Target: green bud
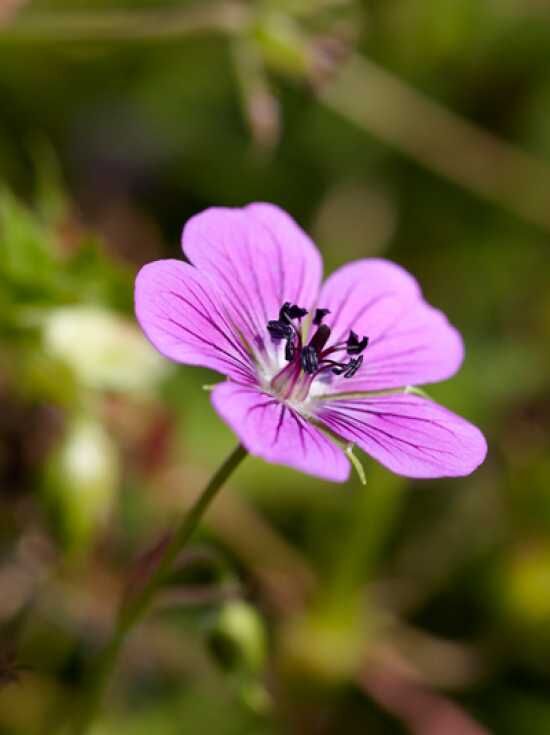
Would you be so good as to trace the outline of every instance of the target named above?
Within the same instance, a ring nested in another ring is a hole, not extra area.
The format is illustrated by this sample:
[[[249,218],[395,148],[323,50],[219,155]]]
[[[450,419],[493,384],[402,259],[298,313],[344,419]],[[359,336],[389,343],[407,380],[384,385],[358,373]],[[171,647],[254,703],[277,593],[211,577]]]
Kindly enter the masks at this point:
[[[84,552],[101,526],[105,523],[112,508],[119,481],[119,459],[117,449],[101,424],[90,417],[79,416],[70,423],[61,444],[51,456],[45,470],[45,499],[53,514],[58,530],[69,551],[74,552]]]
[[[256,610],[246,602],[239,600],[234,600],[224,605],[216,620],[211,640],[213,650],[224,665],[230,669],[245,669],[252,672],[261,672],[266,659],[267,647],[266,635],[262,620]]]

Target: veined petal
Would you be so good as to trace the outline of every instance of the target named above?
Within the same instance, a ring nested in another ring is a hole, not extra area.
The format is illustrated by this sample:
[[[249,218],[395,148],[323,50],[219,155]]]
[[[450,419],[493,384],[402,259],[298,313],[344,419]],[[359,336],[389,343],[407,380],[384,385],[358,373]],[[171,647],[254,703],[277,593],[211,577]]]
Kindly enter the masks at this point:
[[[353,378],[334,384],[333,390],[349,392],[370,391],[436,382],[448,378],[456,372],[462,363],[464,355],[463,341],[459,333],[448,321],[443,313],[422,301],[418,301],[410,305],[406,313],[401,315],[397,322],[377,337],[370,341],[365,354],[363,366]]]
[[[316,246],[287,213],[272,204],[258,203],[241,209],[221,208],[210,208],[189,220],[183,231],[182,242],[185,254],[193,264],[214,278],[224,300],[224,304],[247,338],[258,346],[258,340],[265,339],[267,322],[278,317],[280,308],[286,300],[310,310],[318,297],[322,270],[322,262]]]
[[[332,330],[331,342],[337,342],[347,337],[351,329],[361,335],[367,335],[372,340],[382,334],[405,310],[410,303],[420,298],[420,289],[415,279],[405,270],[395,263],[381,259],[374,258],[352,262],[336,270],[323,284],[319,299],[319,306],[330,310],[324,321]]]
[[[400,393],[366,398],[331,399],[319,401],[316,414],[318,419],[337,435],[355,444],[395,473],[416,478],[425,478],[461,476],[470,474],[483,462],[487,451],[486,441],[480,431],[467,421],[430,400],[418,396]]]
[[[370,391],[436,382],[449,377],[457,371],[463,361],[463,344],[459,333],[448,321],[443,313],[426,303],[414,278],[399,266],[388,261],[373,259],[354,262],[338,270],[328,279],[321,292],[320,303],[334,312],[324,320],[333,330],[334,342],[345,338],[351,329],[361,336],[369,336],[369,343],[364,355],[364,364],[352,379],[335,379],[330,389],[335,392]]]
[[[221,306],[212,283],[194,267],[177,260],[161,260],[145,265],[137,275],[135,290],[135,309],[137,318],[145,334],[160,353],[177,362],[206,367],[247,383],[255,382],[254,364],[243,343]]]
[[[272,463],[286,465],[311,475],[337,482],[343,482],[349,477],[350,465],[343,451],[320,431],[288,406],[258,389],[229,382],[225,382],[215,387],[211,395],[213,405],[223,420],[227,422],[250,453]]]

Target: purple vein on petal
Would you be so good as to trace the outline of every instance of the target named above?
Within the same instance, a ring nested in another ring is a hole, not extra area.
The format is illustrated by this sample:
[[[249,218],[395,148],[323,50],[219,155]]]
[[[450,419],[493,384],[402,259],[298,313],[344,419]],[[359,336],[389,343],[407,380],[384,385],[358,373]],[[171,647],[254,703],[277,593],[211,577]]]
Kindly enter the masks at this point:
[[[364,316],[369,310],[385,299],[389,298],[393,298],[393,294],[390,292],[385,292],[378,295],[362,306],[356,314],[347,320],[348,324],[346,326],[337,336],[334,341],[337,342],[343,339],[346,334],[354,325],[358,323],[360,318]],[[334,322],[336,325],[336,318]],[[373,342],[377,341],[375,338]],[[398,317],[394,320],[397,321]]]
[[[222,338],[228,342],[231,346],[235,348],[237,352],[243,356],[245,361],[244,364],[250,365],[250,358],[239,343],[233,340],[228,333],[224,332],[215,321],[211,318],[209,314],[204,312],[197,308],[195,304],[187,299],[182,295],[175,292],[170,292],[174,297],[184,303],[204,319],[207,323],[211,325],[214,330],[219,333]],[[196,295],[189,286],[189,292],[196,297]],[[218,348],[222,352],[222,348]]]

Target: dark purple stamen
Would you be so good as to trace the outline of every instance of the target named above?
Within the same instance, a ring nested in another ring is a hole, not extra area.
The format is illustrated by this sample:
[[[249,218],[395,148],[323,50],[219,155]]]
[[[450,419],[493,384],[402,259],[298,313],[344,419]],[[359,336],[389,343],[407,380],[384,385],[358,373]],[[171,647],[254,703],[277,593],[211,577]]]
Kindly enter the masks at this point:
[[[287,321],[289,322],[295,319],[300,319],[307,315],[308,311],[307,310],[289,302],[285,302],[285,303],[281,308],[279,314],[279,322]]]
[[[300,307],[289,302],[285,302],[279,312],[279,320],[270,320],[267,325],[267,329],[274,340],[286,340],[285,353],[285,358],[289,362],[293,360],[296,351],[295,336],[300,340],[296,327],[293,323],[294,318],[300,320],[308,313],[307,310]]]
[[[337,375],[342,375],[346,378],[352,377],[357,371],[361,365],[363,361],[363,357],[362,355],[357,358],[352,358],[347,364],[343,363],[334,363],[335,366],[332,368],[332,372]]]
[[[310,346],[314,347],[315,351],[320,355],[330,336],[331,332],[330,328],[326,325],[321,325],[316,331],[310,341]]]
[[[310,344],[307,346],[302,348],[301,355],[301,364],[304,371],[309,374],[313,374],[318,370],[319,366],[319,355],[314,345]]]
[[[291,338],[293,334],[293,330],[291,324],[284,322],[280,320],[272,320],[267,323],[267,328],[270,334],[273,339],[287,339]]]
[[[350,378],[354,376],[363,363],[364,357],[365,356],[361,355],[356,358],[352,358],[348,364],[348,368],[344,373],[344,378]]]
[[[330,326],[322,323],[324,317],[331,312],[327,309],[316,309],[313,322],[317,328],[308,344],[303,347],[301,331],[294,321],[299,321],[307,314],[307,310],[289,302],[285,302],[279,312],[279,319],[268,321],[267,328],[273,340],[285,340],[285,359],[290,363],[294,362],[299,354],[299,367],[307,374],[313,376],[324,370],[330,369],[335,375],[341,375],[345,378],[352,378],[364,362],[362,352],[366,349],[369,339],[365,336],[361,338],[351,330],[347,340],[333,345],[325,350],[331,334]],[[341,362],[329,359],[330,355],[344,350],[352,357],[346,362]]]
[[[288,339],[286,344],[285,347],[285,359],[289,362],[291,362],[294,358],[296,352],[296,348],[291,339]]]
[[[318,308],[315,312],[313,320],[313,324],[317,326],[320,326],[324,318],[330,313],[329,309],[322,308]]]
[[[364,336],[360,341],[358,335],[354,331],[350,331],[350,333],[346,345],[348,355],[360,355],[366,348],[369,341],[369,337]]]

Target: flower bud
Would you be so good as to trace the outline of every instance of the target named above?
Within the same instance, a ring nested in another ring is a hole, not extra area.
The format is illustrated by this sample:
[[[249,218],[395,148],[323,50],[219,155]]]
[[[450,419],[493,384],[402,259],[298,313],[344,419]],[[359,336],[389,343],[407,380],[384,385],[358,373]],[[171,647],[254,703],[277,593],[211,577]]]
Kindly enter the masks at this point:
[[[265,662],[267,649],[267,644],[265,632],[261,618],[252,606],[241,600],[233,600],[224,605],[217,617],[211,636],[211,648],[224,666],[229,669],[243,669],[253,672],[260,672]]]
[[[101,424],[90,417],[79,416],[70,423],[61,444],[51,456],[45,470],[45,493],[46,501],[53,513],[57,527],[64,542],[70,551],[84,551],[92,541],[98,529],[106,520],[111,510],[119,478],[119,460],[116,448]]]

